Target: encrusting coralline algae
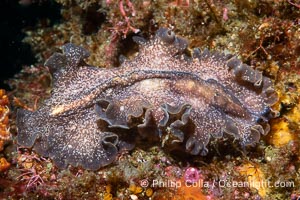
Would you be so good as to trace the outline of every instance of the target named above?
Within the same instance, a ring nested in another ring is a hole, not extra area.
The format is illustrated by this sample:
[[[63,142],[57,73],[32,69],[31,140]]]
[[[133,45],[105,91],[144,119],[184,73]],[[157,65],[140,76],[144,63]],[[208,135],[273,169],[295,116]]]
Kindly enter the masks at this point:
[[[189,55],[187,51],[188,44],[186,40],[175,35],[172,31],[165,28],[160,28],[154,37],[148,41],[140,37],[132,38],[139,44],[140,48],[138,55],[132,60],[124,60],[119,68],[103,69],[88,65],[83,60],[90,55],[84,48],[71,44],[67,44],[62,47],[64,53],[55,53],[45,62],[53,76],[53,89],[51,95],[36,112],[18,109],[17,118],[18,135],[17,140],[19,145],[32,148],[42,156],[50,157],[58,167],[64,168],[69,164],[75,166],[81,166],[86,169],[96,170],[113,162],[120,150],[133,148],[137,137],[154,140],[160,140],[169,148],[178,148],[193,155],[207,155],[207,146],[212,138],[221,138],[230,135],[240,141],[241,145],[252,145],[258,142],[261,134],[266,134],[269,130],[268,120],[277,114],[270,108],[278,99],[271,80],[258,71],[243,63],[233,56],[196,49]]]

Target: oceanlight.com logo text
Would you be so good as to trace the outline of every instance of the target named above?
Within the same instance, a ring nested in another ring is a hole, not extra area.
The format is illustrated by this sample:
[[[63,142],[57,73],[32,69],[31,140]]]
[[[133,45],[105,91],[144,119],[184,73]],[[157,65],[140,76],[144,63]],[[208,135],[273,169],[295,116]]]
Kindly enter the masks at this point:
[[[222,180],[210,182],[208,181],[204,181],[200,179],[199,181],[191,183],[189,182],[170,180],[163,181],[161,180],[152,180],[150,181],[146,179],[144,179],[140,181],[140,185],[143,187],[148,187],[148,186],[152,187],[167,188],[191,187],[211,188],[215,187],[224,188],[236,187],[237,188],[247,187],[262,188],[294,188],[296,184],[292,181],[276,181],[278,182],[263,181],[257,182],[259,181],[236,181]]]
[[[266,188],[273,188],[273,187],[277,188],[282,187],[282,188],[291,187],[295,187],[295,185],[293,181],[279,181],[275,182],[265,181],[235,181],[219,180],[221,181],[217,181],[217,186],[222,187],[248,187],[261,188],[259,187]]]

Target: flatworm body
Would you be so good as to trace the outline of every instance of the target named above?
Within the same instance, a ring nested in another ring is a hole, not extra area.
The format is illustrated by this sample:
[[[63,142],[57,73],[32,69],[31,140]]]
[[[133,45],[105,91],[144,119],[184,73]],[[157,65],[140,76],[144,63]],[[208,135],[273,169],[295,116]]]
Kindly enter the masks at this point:
[[[40,155],[52,158],[57,166],[63,168],[70,164],[74,166],[81,166],[86,169],[96,170],[113,162],[121,148],[133,148],[135,138],[139,136],[146,139],[156,138],[163,145],[169,147],[178,147],[193,155],[207,155],[207,146],[212,138],[233,137],[243,145],[252,145],[258,142],[261,134],[266,134],[269,130],[268,120],[276,115],[270,108],[278,99],[271,80],[249,66],[232,56],[195,49],[190,56],[185,53],[188,46],[187,41],[177,36],[170,30],[162,28],[157,31],[155,36],[148,41],[139,37],[132,38],[141,46],[138,54],[133,60],[125,60],[119,68],[105,69],[87,65],[84,61],[90,54],[83,48],[68,43],[62,47],[63,53],[55,53],[45,62],[53,76],[53,89],[51,95],[36,112],[19,109],[17,114],[18,144],[25,147],[33,148]]]

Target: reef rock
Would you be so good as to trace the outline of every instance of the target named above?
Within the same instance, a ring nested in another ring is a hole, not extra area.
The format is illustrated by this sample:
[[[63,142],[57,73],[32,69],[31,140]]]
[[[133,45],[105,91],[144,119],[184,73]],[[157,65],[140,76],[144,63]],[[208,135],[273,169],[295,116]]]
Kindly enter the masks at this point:
[[[172,31],[160,27],[155,36],[148,41],[140,37],[132,38],[141,46],[138,54],[133,60],[126,60],[117,68],[107,69],[90,66],[83,61],[90,55],[84,48],[71,44],[67,44],[62,47],[63,53],[55,53],[45,62],[53,76],[53,88],[50,98],[44,101],[43,105],[35,112],[19,109],[17,114],[18,144],[24,147],[32,148],[41,155],[52,158],[57,166],[63,168],[70,164],[88,169],[95,170],[112,163],[121,149],[133,147],[137,137],[148,139],[156,138],[168,146],[176,146],[193,155],[207,155],[207,146],[212,138],[233,137],[243,145],[252,145],[258,142],[261,134],[266,134],[269,130],[268,120],[276,114],[270,108],[278,99],[271,80],[258,71],[243,63],[233,56],[196,49],[190,55],[186,53],[188,45],[186,40],[177,36]]]

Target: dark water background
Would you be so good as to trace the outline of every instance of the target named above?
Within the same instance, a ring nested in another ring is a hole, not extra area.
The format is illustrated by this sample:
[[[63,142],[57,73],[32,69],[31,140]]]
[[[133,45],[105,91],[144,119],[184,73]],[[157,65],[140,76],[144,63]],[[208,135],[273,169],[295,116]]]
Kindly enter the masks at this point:
[[[23,65],[30,65],[35,63],[36,61],[34,54],[31,50],[30,45],[22,42],[22,41],[25,36],[23,30],[28,30],[37,28],[37,26],[47,26],[51,27],[54,23],[58,23],[60,19],[60,5],[51,0],[27,0],[20,3],[19,0],[0,0],[0,70],[0,87],[9,90],[8,84],[5,84],[5,80],[13,78],[14,74],[18,73],[21,69]]]

